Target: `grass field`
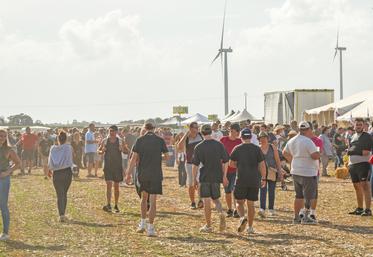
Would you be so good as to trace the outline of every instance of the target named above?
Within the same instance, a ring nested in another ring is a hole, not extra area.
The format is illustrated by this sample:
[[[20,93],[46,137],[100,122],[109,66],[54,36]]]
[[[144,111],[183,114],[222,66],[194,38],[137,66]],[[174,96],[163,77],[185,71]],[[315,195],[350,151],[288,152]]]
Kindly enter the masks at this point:
[[[291,185],[288,192],[277,190],[276,209],[277,213],[276,217],[263,219],[256,218],[254,226],[258,233],[249,237],[245,234],[240,235],[235,232],[238,220],[231,218],[227,220],[227,233],[200,234],[199,229],[203,224],[202,210],[190,210],[185,187],[180,189],[177,183],[177,172],[169,168],[165,172],[164,187],[164,195],[159,198],[156,225],[158,237],[150,238],[134,232],[139,220],[139,200],[133,188],[121,188],[120,214],[109,214],[102,211],[102,207],[105,203],[105,182],[100,179],[83,179],[73,182],[69,193],[68,212],[71,222],[64,224],[57,222],[55,193],[51,180],[44,180],[40,170],[34,172],[31,176],[13,177],[10,198],[11,220],[11,240],[7,242],[0,242],[0,256],[171,256],[345,256],[373,256],[373,219],[351,216],[345,214],[356,206],[353,188],[349,181],[332,178],[322,179],[320,186],[318,216],[320,223],[316,226],[292,225],[292,206],[294,195]],[[214,214],[214,229],[218,232],[218,216]]]

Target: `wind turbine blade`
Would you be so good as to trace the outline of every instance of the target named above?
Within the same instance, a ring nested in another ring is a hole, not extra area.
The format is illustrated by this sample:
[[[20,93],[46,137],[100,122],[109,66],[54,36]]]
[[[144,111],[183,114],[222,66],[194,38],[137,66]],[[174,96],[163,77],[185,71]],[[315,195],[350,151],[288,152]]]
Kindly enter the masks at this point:
[[[337,39],[336,48],[340,47],[339,46],[339,29],[338,27],[337,35]]]
[[[223,49],[224,38],[225,24],[226,10],[227,4],[227,0],[225,2],[224,13],[223,20],[222,31],[221,40],[220,49]]]
[[[336,47],[335,53],[333,59],[333,63],[335,59],[335,58],[337,54],[337,50],[338,51]]]
[[[218,59],[221,54],[220,50],[219,52],[216,56],[211,63],[211,65]]]

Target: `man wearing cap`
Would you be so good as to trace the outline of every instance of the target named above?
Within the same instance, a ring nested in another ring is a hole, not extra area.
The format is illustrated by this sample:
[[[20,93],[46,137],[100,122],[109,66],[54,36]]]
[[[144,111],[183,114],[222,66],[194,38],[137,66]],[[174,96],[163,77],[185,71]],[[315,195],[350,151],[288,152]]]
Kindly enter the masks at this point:
[[[305,204],[305,201],[311,203],[311,207],[317,196],[317,186],[318,188],[317,178],[319,166],[320,153],[310,138],[312,137],[312,131],[308,122],[303,121],[299,123],[299,134],[288,141],[283,151],[283,154],[287,161],[291,163],[291,173],[293,176],[294,188],[296,192],[294,206],[294,224],[317,224],[316,220],[310,217],[316,211],[312,209],[309,215],[304,215],[301,211]]]
[[[111,204],[112,188],[114,185],[114,203],[115,201],[114,210],[117,213],[121,212],[118,207],[119,193],[119,184],[123,179],[122,153],[128,153],[129,150],[122,139],[118,137],[118,127],[114,125],[109,127],[109,136],[103,140],[100,145],[98,150],[99,154],[104,155],[104,177],[106,182],[107,188],[106,192],[107,198],[107,204],[103,208],[104,211],[110,212],[112,211]]]
[[[236,208],[232,209],[232,203],[234,202],[232,198],[232,193],[234,189],[236,178],[236,168],[232,167],[229,166],[228,169],[227,174],[227,178],[229,183],[228,186],[224,187],[225,193],[225,197],[228,209],[227,212],[227,217],[231,217],[233,216],[238,218],[239,216],[237,211]],[[231,154],[234,148],[242,143],[242,140],[239,138],[240,128],[239,124],[235,123],[230,125],[229,136],[224,136],[220,141],[224,146],[226,150],[229,155]]]
[[[229,184],[226,176],[228,167],[229,156],[222,144],[212,138],[212,129],[210,125],[203,125],[201,130],[204,140],[195,147],[192,163],[193,163],[193,169],[192,167],[194,182],[195,186],[199,183],[199,189],[200,195],[204,202],[204,210],[206,223],[200,230],[200,232],[208,233],[212,232],[211,211],[211,199],[212,199],[219,214],[220,220],[220,231],[224,231],[226,226],[225,217],[220,200],[220,184],[223,183],[225,187]],[[198,169],[202,163],[202,167],[200,169],[199,182],[197,180]]]
[[[163,139],[154,133],[155,125],[152,123],[146,123],[144,126],[144,135],[138,138],[132,150],[132,156],[126,172],[126,181],[128,184],[131,180],[132,170],[137,164],[137,180],[136,182],[139,186],[139,192],[141,196],[141,220],[137,230],[138,233],[143,233],[147,229],[147,236],[155,236],[154,220],[156,215],[156,203],[157,195],[162,195],[162,182],[163,178],[162,165],[162,154],[164,154],[165,159],[168,159],[168,149]],[[146,229],[146,219],[148,213],[149,221],[147,228]],[[149,213],[148,210],[148,198],[149,200]]]
[[[252,133],[250,129],[246,128],[241,131],[241,137],[243,144],[236,146],[231,155],[229,165],[237,168],[237,178],[234,192],[234,196],[237,202],[237,209],[240,216],[241,217],[239,226],[237,230],[240,232],[244,231],[247,223],[249,223],[248,234],[254,233],[253,224],[255,212],[254,202],[258,200],[259,188],[266,186],[266,168],[262,151],[257,145],[251,143]],[[245,217],[244,208],[245,200],[247,205],[247,217]]]

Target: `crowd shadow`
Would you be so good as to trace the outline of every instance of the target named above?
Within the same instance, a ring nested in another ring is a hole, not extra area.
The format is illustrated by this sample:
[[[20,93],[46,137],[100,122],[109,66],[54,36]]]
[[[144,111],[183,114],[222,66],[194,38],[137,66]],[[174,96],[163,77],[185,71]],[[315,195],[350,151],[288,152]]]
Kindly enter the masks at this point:
[[[78,225],[89,227],[98,228],[104,228],[117,226],[118,225],[108,224],[104,224],[92,222],[88,222],[73,220],[72,220],[67,223],[67,224]]]
[[[198,237],[190,236],[168,236],[170,237],[165,237],[165,239],[173,240],[175,241],[191,243],[211,243],[226,244],[230,243],[230,241],[222,239],[210,239]]]
[[[161,211],[157,211],[157,212],[156,216],[159,217],[164,218],[168,218],[172,216],[186,216],[194,218],[199,218],[203,216],[202,214],[195,214],[184,212],[177,212]],[[141,216],[140,213],[137,213],[127,212],[123,215],[133,216],[131,217],[137,217],[137,218]]]
[[[51,251],[62,251],[66,250],[66,247],[63,245],[51,245],[47,246],[41,245],[34,245],[19,241],[11,240],[9,240],[4,243],[7,245],[7,246],[13,249],[21,250],[36,251],[42,251],[46,250]]]
[[[326,221],[322,221],[324,222],[319,222],[319,225],[323,227],[334,229],[350,233],[355,233],[363,235],[373,235],[373,227],[364,226],[354,225],[344,225],[334,224],[330,222]]]

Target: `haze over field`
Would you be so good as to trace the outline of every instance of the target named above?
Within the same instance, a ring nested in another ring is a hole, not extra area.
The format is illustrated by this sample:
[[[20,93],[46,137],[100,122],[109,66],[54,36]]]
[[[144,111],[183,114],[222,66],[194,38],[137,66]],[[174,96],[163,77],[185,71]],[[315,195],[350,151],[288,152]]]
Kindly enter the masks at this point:
[[[224,0],[191,0],[187,1],[163,0],[155,1],[105,0],[58,1],[54,0],[16,1],[0,1],[0,83],[3,97],[0,103],[1,115],[6,117],[12,114],[24,112],[43,122],[58,122],[76,119],[109,122],[118,122],[122,120],[172,116],[173,105],[188,105],[190,113],[216,114],[223,115],[223,87],[220,63],[210,64],[219,47]],[[264,1],[230,0],[228,4],[226,25],[225,46],[234,48],[229,57],[230,109],[242,109],[244,105],[244,92],[248,93],[248,109],[255,117],[263,117],[263,92],[270,91],[303,88],[334,88],[339,97],[338,62],[332,63],[338,25],[340,28],[340,44],[347,47],[344,57],[344,72],[345,96],[364,90],[373,88],[373,13],[371,0],[272,0]]]

